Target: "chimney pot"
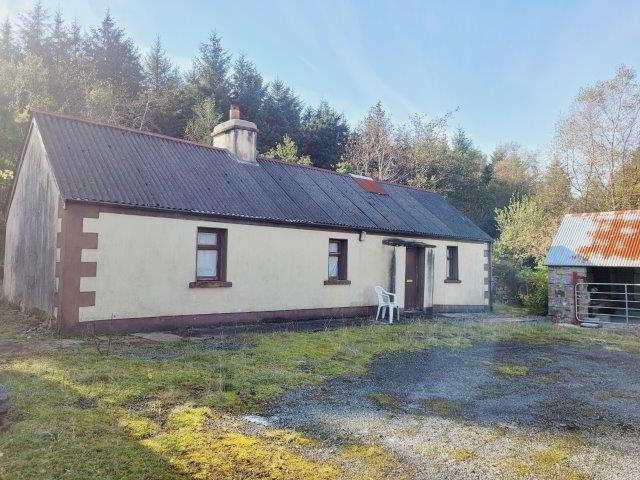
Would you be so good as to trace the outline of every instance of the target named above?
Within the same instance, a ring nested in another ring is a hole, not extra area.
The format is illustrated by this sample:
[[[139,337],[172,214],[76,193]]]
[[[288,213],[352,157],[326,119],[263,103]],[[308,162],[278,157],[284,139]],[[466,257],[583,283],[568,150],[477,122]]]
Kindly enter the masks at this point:
[[[240,119],[240,110],[238,105],[236,104],[231,104],[230,108],[229,117],[231,119]]]

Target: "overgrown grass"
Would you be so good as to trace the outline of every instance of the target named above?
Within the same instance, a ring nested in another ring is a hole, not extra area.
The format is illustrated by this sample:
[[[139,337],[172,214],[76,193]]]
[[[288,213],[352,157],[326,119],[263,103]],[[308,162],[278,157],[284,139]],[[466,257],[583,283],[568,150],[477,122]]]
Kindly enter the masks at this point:
[[[0,309],[0,382],[8,387],[12,395],[11,428],[0,435],[0,479],[152,479],[207,478],[226,479],[251,478],[344,478],[339,461],[316,461],[297,450],[311,447],[310,439],[280,432],[267,435],[254,435],[219,427],[218,420],[233,413],[253,411],[287,390],[306,385],[318,384],[334,376],[364,374],[374,356],[391,352],[420,350],[436,346],[464,347],[482,340],[537,342],[568,341],[586,345],[596,344],[640,354],[640,342],[634,338],[601,331],[596,332],[542,325],[458,325],[420,321],[403,325],[375,325],[312,333],[282,333],[250,335],[245,338],[248,348],[235,351],[205,349],[202,339],[166,344],[134,343],[130,337],[113,337],[110,355],[101,355],[91,342],[64,347],[54,334],[25,332],[37,322],[5,306]],[[355,447],[335,453],[338,458],[351,459],[358,454],[368,478],[384,478],[383,463],[391,461],[380,452],[360,451]]]

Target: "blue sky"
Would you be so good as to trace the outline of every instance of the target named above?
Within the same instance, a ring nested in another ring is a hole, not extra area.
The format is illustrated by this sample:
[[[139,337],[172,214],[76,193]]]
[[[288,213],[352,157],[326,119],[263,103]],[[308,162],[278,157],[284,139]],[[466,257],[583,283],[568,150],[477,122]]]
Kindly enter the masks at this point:
[[[107,8],[144,52],[159,33],[168,52],[179,66],[188,67],[199,45],[213,28],[218,31],[230,53],[245,52],[267,79],[279,77],[292,86],[305,102],[316,105],[323,98],[345,115],[351,125],[356,124],[379,98],[398,124],[406,121],[411,113],[438,115],[459,107],[450,126],[464,128],[476,144],[488,154],[500,143],[514,140],[529,149],[543,151],[552,138],[554,125],[581,87],[612,76],[620,63],[640,69],[640,2],[572,1],[478,1],[454,2],[346,0],[301,1],[137,0],[44,0],[50,11],[60,7],[68,20],[76,17],[82,25],[96,25]],[[0,0],[0,19],[32,7],[32,0]]]

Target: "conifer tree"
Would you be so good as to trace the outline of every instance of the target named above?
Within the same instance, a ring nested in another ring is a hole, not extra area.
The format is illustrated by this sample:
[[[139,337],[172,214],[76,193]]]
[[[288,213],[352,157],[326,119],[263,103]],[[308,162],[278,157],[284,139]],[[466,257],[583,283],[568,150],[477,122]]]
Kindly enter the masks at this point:
[[[127,101],[134,97],[141,90],[142,80],[142,69],[139,54],[132,41],[125,36],[124,30],[116,25],[108,9],[99,27],[92,29],[86,43],[86,52],[88,59],[91,63],[95,82],[110,86],[117,97]]]
[[[302,154],[310,157],[316,167],[332,169],[337,165],[345,151],[349,130],[343,115],[332,109],[326,101],[322,101],[317,109],[307,108],[302,118],[300,148]]]
[[[207,42],[201,44],[199,50],[199,55],[194,61],[192,70],[187,77],[193,99],[195,103],[200,103],[207,98],[214,98],[216,106],[220,112],[224,112],[228,110],[229,106],[229,92],[230,88],[228,75],[231,58],[229,54],[222,46],[221,40],[215,31],[210,34]]]
[[[267,151],[273,148],[284,139],[285,134],[290,136],[294,142],[298,143],[300,136],[300,117],[302,108],[302,104],[300,100],[291,89],[280,80],[277,79],[268,85],[267,90],[260,112],[258,126],[260,133],[258,137],[258,147],[259,151]]]
[[[189,140],[208,145],[212,145],[212,136],[213,128],[221,121],[222,116],[216,108],[215,101],[212,97],[204,99],[194,107],[192,117],[187,124],[185,131],[185,137]]]
[[[141,116],[138,128],[173,135],[180,135],[184,127],[182,109],[185,103],[182,80],[178,70],[172,63],[163,47],[159,36],[157,36],[151,49],[145,56],[143,61],[144,89],[139,100]]]
[[[18,46],[15,44],[13,34],[13,27],[8,17],[7,16],[0,29],[0,59],[12,63],[18,58]]]
[[[24,55],[30,55],[42,58],[46,53],[47,32],[49,27],[49,13],[43,6],[41,0],[37,0],[32,9],[23,14],[19,14],[19,35],[18,37],[21,48]]]
[[[243,118],[255,122],[257,121],[259,112],[265,93],[262,76],[258,72],[254,64],[246,59],[245,55],[241,54],[235,61],[230,81],[230,93],[231,101],[239,106]]]

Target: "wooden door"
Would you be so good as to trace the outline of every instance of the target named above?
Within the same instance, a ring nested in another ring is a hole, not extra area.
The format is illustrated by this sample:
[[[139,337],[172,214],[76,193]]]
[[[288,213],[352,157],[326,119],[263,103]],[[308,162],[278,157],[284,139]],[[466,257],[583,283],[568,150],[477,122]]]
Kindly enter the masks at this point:
[[[404,306],[405,310],[414,310],[423,308],[423,293],[424,285],[423,281],[424,261],[424,250],[412,247],[406,247],[406,254],[405,277],[405,295]]]

